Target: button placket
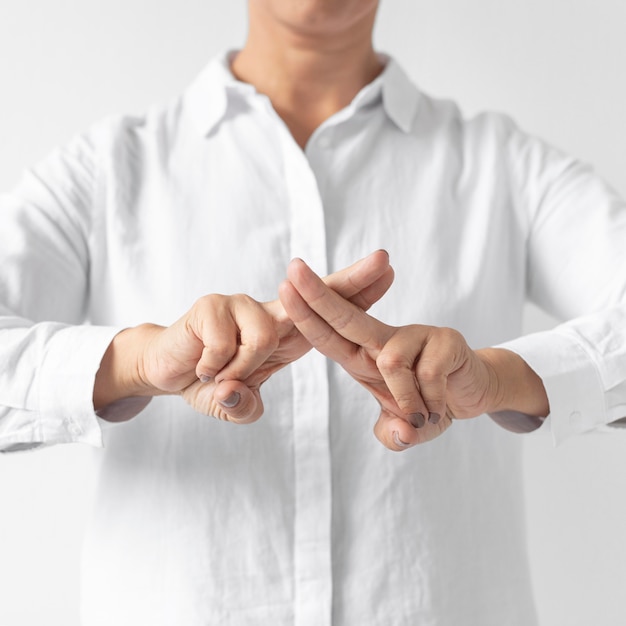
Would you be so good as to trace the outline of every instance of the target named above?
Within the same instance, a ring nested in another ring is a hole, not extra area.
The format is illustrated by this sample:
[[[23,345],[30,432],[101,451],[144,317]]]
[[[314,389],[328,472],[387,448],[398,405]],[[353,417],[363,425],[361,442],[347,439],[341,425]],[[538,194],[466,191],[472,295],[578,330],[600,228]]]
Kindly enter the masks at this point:
[[[293,412],[295,491],[294,552],[295,588],[294,622],[296,626],[330,626],[332,606],[331,525],[332,501],[329,432],[329,394],[326,359],[320,354],[312,351],[291,365],[293,385]],[[304,153],[300,149],[284,127],[281,134],[284,169],[291,219],[291,257],[303,257],[314,270],[324,276],[327,272],[327,255],[324,210],[315,175]]]

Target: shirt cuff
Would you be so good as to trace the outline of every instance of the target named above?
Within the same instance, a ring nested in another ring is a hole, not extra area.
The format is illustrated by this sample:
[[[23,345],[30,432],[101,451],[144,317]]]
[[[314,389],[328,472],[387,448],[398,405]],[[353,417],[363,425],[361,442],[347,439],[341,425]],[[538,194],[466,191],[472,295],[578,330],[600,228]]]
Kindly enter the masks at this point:
[[[122,330],[121,328],[94,326],[71,326],[59,330],[49,341],[39,375],[38,402],[39,417],[37,421],[39,443],[46,445],[75,442],[102,447],[102,432],[93,405],[93,391],[95,380],[103,355],[116,334]]]
[[[555,444],[559,444],[571,436],[597,428],[611,419],[606,410],[604,387],[596,364],[580,342],[572,335],[553,330],[531,334],[496,346],[507,349],[519,355],[535,372],[542,380],[549,400],[550,414],[544,422],[544,428],[549,428]]]

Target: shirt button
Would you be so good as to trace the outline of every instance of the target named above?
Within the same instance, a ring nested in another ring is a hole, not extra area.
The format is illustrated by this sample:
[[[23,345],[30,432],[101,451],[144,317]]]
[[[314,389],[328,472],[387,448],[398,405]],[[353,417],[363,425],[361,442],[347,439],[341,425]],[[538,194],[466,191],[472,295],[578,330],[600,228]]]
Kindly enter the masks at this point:
[[[573,411],[570,415],[570,425],[573,430],[577,431],[583,429],[582,418],[581,413],[577,411]]]
[[[66,421],[67,427],[68,432],[73,436],[77,436],[81,434],[82,434],[82,430],[78,424],[72,420],[71,419],[67,419]]]

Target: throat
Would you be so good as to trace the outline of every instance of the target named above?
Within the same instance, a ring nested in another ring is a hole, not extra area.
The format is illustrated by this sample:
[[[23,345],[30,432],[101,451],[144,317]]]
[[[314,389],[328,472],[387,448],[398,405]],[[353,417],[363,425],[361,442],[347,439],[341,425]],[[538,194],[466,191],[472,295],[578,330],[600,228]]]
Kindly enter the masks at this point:
[[[304,106],[300,106],[289,103],[282,103],[273,101],[273,105],[277,113],[284,122],[297,144],[304,150],[310,138],[318,127],[322,125],[325,121],[350,104],[351,99],[345,101],[341,101],[335,100],[323,103],[318,102],[308,103]]]
[[[298,145],[303,149],[314,131],[327,119],[350,104],[360,90],[375,79],[383,71],[384,63],[371,47],[354,56],[323,54],[318,51],[299,51],[266,58],[261,51],[246,47],[233,59],[231,70],[238,79],[254,85],[258,93],[266,95],[270,100],[274,109],[285,123]]]

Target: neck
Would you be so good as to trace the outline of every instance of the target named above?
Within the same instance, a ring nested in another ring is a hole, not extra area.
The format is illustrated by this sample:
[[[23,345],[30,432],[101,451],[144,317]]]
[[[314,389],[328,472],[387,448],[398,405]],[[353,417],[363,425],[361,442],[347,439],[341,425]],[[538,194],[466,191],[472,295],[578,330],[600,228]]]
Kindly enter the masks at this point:
[[[263,15],[252,15],[256,3],[251,3],[250,28],[246,45],[233,61],[232,70],[237,78],[255,86],[258,92],[268,96],[278,114],[285,122],[298,144],[303,148],[314,130],[325,120],[349,104],[358,92],[382,71],[382,65],[372,46],[373,15],[367,15],[360,22],[351,25],[349,32],[320,33],[297,29]]]

